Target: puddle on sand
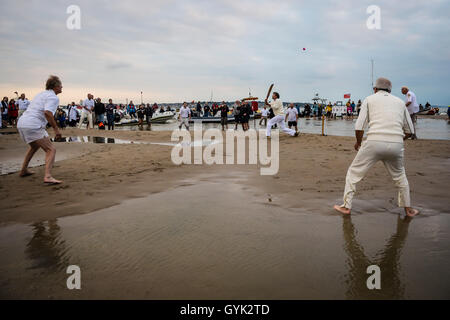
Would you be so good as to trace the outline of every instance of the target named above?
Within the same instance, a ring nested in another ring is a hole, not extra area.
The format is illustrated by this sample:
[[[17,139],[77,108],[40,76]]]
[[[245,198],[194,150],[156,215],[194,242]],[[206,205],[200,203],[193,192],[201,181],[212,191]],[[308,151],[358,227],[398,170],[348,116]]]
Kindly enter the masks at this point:
[[[87,214],[27,225],[8,225],[0,228],[0,298],[107,298],[192,299],[349,299],[381,298],[386,299],[409,298],[450,298],[449,215],[443,214],[415,220],[403,220],[390,213],[365,213],[351,218],[302,210],[286,210],[281,204],[274,206],[269,204],[265,193],[255,188],[245,188],[240,183],[245,175],[228,179],[197,179],[182,181],[179,187],[145,197],[126,201],[119,205]],[[382,290],[369,291],[366,286],[367,277],[366,268],[373,264],[380,265],[382,272]],[[69,291],[66,287],[66,267],[73,264],[81,268],[82,290]]]

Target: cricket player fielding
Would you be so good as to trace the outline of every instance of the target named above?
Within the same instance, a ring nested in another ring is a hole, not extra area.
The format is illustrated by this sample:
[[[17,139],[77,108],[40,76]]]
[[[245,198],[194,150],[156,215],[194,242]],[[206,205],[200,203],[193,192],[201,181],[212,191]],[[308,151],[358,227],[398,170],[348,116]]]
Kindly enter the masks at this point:
[[[411,118],[402,100],[390,94],[392,87],[390,80],[383,78],[378,78],[374,88],[375,93],[365,99],[362,105],[359,117],[355,125],[356,139],[355,148],[358,152],[347,173],[344,195],[344,204],[340,206],[336,205],[333,208],[343,214],[351,214],[353,196],[356,191],[356,184],[363,179],[370,168],[378,161],[382,161],[395,183],[398,189],[398,206],[405,208],[406,215],[411,216],[417,215],[419,211],[410,207],[410,190],[404,167],[404,146],[403,141],[415,133]],[[364,128],[368,125],[369,128],[366,141],[362,144],[362,140],[364,133]]]

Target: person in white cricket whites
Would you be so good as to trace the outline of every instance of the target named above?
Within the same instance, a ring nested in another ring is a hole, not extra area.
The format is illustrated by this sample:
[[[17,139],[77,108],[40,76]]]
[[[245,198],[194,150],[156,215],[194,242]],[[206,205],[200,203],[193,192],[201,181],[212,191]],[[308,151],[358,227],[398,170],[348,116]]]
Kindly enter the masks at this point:
[[[370,168],[378,161],[382,161],[398,188],[398,206],[404,208],[407,216],[414,216],[418,214],[418,210],[411,208],[410,191],[404,167],[404,141],[414,133],[414,128],[409,114],[402,100],[390,94],[392,87],[391,82],[385,78],[378,78],[374,88],[375,94],[368,97],[363,102],[360,113],[355,125],[356,141],[355,148],[358,152],[347,172],[345,189],[343,198],[344,202],[341,206],[335,205],[334,209],[343,214],[351,214],[353,196],[356,191],[356,184],[363,179]],[[368,124],[367,140],[362,143],[364,129]]]
[[[186,102],[184,102],[182,107],[180,108],[179,115],[179,127],[180,131],[183,125],[184,125],[187,130],[189,131],[189,122],[191,118],[191,112],[189,107],[188,107]]]
[[[27,99],[24,93],[22,93],[20,97],[19,96],[15,103],[18,106],[19,110],[18,117],[20,118],[27,109],[30,104],[29,100]]]
[[[419,111],[419,105],[417,101],[415,93],[411,91],[408,87],[404,86],[405,87],[402,87],[401,91],[403,95],[406,95],[406,100],[405,104],[411,117],[414,128],[414,132],[411,137],[412,140],[417,139],[416,130],[417,114]]]
[[[59,184],[63,182],[52,177],[51,172],[55,158],[56,150],[51,141],[46,130],[47,122],[51,125],[56,135],[55,140],[61,139],[61,134],[55,120],[54,115],[59,105],[59,98],[56,96],[62,92],[62,84],[60,80],[57,76],[50,76],[46,83],[46,90],[36,95],[32,102],[18,122],[17,128],[22,138],[30,147],[25,157],[20,173],[20,177],[25,177],[34,174],[28,170],[29,163],[33,156],[40,147],[46,152],[45,161],[45,167],[44,184]]]
[[[274,124],[279,124],[282,130],[286,133],[292,136],[298,136],[298,132],[292,129],[287,128],[285,124],[285,118],[283,114],[283,104],[280,99],[280,96],[278,92],[274,92],[272,95],[272,99],[273,99],[271,103],[268,103],[267,99],[265,99],[265,105],[271,106],[272,109],[275,115],[276,116],[269,120],[267,125],[266,132],[266,136],[269,137],[271,136],[271,132],[272,126],[276,125]]]
[[[92,128],[93,130],[93,118],[92,114],[94,109],[95,104],[94,97],[92,94],[88,94],[86,99],[83,101],[82,106],[83,107],[78,127],[81,129],[85,118],[89,119],[88,120],[88,127],[86,128]]]

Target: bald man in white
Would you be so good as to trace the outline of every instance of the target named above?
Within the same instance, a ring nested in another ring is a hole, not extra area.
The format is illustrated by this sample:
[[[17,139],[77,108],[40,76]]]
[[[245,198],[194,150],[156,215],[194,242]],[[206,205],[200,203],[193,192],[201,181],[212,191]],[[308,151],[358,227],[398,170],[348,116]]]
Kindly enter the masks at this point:
[[[355,148],[358,152],[347,173],[346,180],[346,184],[343,198],[344,202],[341,206],[335,205],[333,208],[343,214],[351,214],[353,196],[356,191],[356,184],[363,179],[370,168],[378,161],[382,161],[395,183],[398,189],[398,206],[404,208],[406,215],[411,216],[418,215],[419,211],[411,207],[409,184],[405,173],[403,157],[404,157],[404,146],[403,141],[409,137],[414,133],[414,128],[409,114],[402,100],[390,94],[392,86],[391,82],[385,78],[379,78],[376,82],[374,89],[375,94],[368,97],[363,102],[359,116],[355,126],[356,140]],[[365,126],[368,126],[367,140],[362,143]]]

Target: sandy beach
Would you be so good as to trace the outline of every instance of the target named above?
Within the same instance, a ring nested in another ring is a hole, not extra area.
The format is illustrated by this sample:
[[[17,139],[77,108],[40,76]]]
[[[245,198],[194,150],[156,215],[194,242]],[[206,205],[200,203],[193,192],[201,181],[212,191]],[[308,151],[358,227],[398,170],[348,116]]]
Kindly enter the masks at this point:
[[[422,140],[406,142],[406,166],[413,204],[421,210],[421,215],[411,221],[400,218],[402,211],[396,207],[396,190],[384,167],[379,162],[359,185],[352,218],[343,218],[332,210],[332,205],[341,201],[346,171],[354,156],[353,138],[302,134],[297,138],[280,135],[280,170],[275,176],[261,176],[257,165],[174,165],[170,159],[171,146],[156,143],[170,143],[170,131],[147,131],[129,132],[68,129],[63,132],[66,137],[105,137],[119,139],[123,144],[93,143],[94,139],[86,138],[87,143],[56,143],[58,156],[53,175],[65,182],[59,186],[42,185],[43,166],[36,166],[32,177],[20,178],[17,173],[0,176],[0,189],[4,199],[0,216],[1,262],[0,297],[5,298],[64,298],[235,299],[404,298],[448,298],[448,276],[444,281],[437,276],[447,272],[450,265],[450,213],[446,190],[450,176],[450,141]],[[387,265],[389,284],[379,293],[369,292],[365,286],[367,262],[376,260]],[[1,159],[14,158],[25,152],[26,147],[17,134],[0,135]],[[82,265],[84,289],[75,293],[65,288],[65,268],[68,263]],[[425,267],[439,272],[422,274],[411,269]],[[425,255],[438,254],[439,260],[416,255],[419,251]],[[375,252],[391,237],[381,255]],[[366,246],[368,257],[359,251]]]

